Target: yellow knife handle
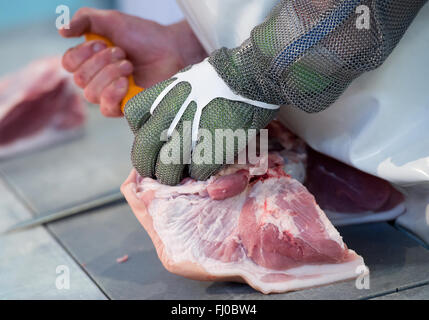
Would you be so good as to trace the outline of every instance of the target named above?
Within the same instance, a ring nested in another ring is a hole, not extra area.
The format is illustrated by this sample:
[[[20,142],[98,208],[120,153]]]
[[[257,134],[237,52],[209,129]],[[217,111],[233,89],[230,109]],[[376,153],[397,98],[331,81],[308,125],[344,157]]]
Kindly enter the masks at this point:
[[[128,101],[139,93],[143,91],[145,89],[136,85],[134,78],[131,74],[128,78],[129,84],[128,92],[121,103],[121,109],[122,113],[124,113],[124,109],[126,104]],[[114,46],[113,42],[106,38],[92,33],[87,33],[89,34],[85,34],[85,37],[86,41],[99,40],[103,41],[104,42],[109,46],[107,47],[112,47]]]

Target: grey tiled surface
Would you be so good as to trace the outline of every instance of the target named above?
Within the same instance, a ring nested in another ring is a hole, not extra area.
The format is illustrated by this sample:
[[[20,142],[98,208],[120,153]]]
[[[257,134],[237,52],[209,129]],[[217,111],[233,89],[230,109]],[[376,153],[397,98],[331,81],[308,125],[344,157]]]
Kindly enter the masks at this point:
[[[104,295],[90,278],[46,230],[42,226],[34,229],[14,234],[0,235],[0,299],[107,299]],[[31,217],[30,212],[8,188],[0,179],[0,232],[15,223]],[[56,286],[57,272],[57,266],[65,266],[69,269],[70,281],[70,289],[59,290]]]
[[[417,287],[408,289],[403,291],[374,298],[374,300],[429,300],[429,284]]]
[[[0,235],[0,299],[107,299],[97,286],[60,244],[45,228],[40,227],[22,232],[6,235]],[[21,221],[31,218],[33,213],[31,207],[42,210],[67,205],[67,203],[75,201],[79,195],[69,177],[62,181],[66,169],[70,171],[71,161],[82,159],[81,163],[87,162],[78,150],[91,142],[82,139],[76,146],[73,141],[62,146],[5,162],[0,162],[0,232]],[[19,29],[1,31],[2,47],[0,51],[0,76],[17,69],[37,58],[61,54],[70,46],[82,41],[62,39],[58,36],[53,21],[46,23],[23,27]],[[56,268],[60,265],[68,266],[70,273],[70,290],[58,290],[55,285],[56,277]],[[81,197],[90,192],[83,187],[90,177],[85,176],[85,165],[81,172],[78,165],[73,173],[82,190]],[[1,179],[2,175],[10,180],[10,184]],[[113,126],[121,126],[124,132],[125,126],[118,123]],[[106,157],[109,151],[107,150],[100,155]],[[91,122],[97,121],[93,115]],[[29,201],[24,205],[23,198]],[[104,127],[112,124],[107,122]],[[98,141],[93,139],[93,145]]]
[[[80,263],[85,264],[88,272],[106,293],[113,299],[362,299],[393,292],[397,289],[429,282],[429,252],[417,243],[386,223],[370,224],[339,229],[349,247],[355,250],[362,255],[371,271],[370,290],[357,290],[353,281],[345,282],[317,288],[290,293],[265,296],[256,292],[246,285],[230,283],[213,283],[188,280],[169,273],[162,267],[150,239],[134,217],[128,206],[124,204],[111,207],[51,224],[49,228],[57,236]],[[130,260],[122,264],[117,264],[115,259],[126,254],[129,255]]]

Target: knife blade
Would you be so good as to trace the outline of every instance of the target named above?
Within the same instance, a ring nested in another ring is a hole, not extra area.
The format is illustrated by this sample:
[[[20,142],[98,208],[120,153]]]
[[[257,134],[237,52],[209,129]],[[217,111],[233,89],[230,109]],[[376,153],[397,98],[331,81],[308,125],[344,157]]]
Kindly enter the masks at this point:
[[[4,231],[0,233],[1,234],[8,234],[19,231],[32,228],[49,223],[53,222],[82,213],[99,208],[104,206],[109,205],[116,203],[124,202],[125,199],[120,191],[116,191],[96,198],[85,203],[76,205],[65,209],[48,214],[23,221],[16,224]]]

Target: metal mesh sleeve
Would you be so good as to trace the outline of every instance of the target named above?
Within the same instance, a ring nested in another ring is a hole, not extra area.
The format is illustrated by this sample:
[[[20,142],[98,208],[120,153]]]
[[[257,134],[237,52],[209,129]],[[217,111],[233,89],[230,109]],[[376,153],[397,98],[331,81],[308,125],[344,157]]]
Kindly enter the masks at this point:
[[[299,1],[281,0],[263,23],[252,30],[251,37],[239,47],[234,49],[223,48],[214,52],[210,58],[210,62],[228,85],[237,93],[251,99],[273,104],[289,104],[308,112],[317,112],[323,110],[333,103],[354,79],[366,71],[373,70],[382,64],[395,47],[426,0],[303,0]]]

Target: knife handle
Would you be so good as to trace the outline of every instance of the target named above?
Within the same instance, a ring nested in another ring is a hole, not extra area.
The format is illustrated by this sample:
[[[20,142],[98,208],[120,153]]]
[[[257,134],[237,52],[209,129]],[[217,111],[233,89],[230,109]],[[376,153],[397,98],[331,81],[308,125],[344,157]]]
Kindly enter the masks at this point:
[[[124,109],[127,102],[136,95],[144,90],[144,88],[142,88],[136,85],[133,75],[128,76],[129,86],[128,91],[121,103],[121,109],[122,113],[124,113]],[[85,33],[85,37],[86,41],[100,40],[106,43],[108,47],[112,47],[114,46],[113,42],[106,38],[102,36],[96,34],[90,33],[86,34]]]

